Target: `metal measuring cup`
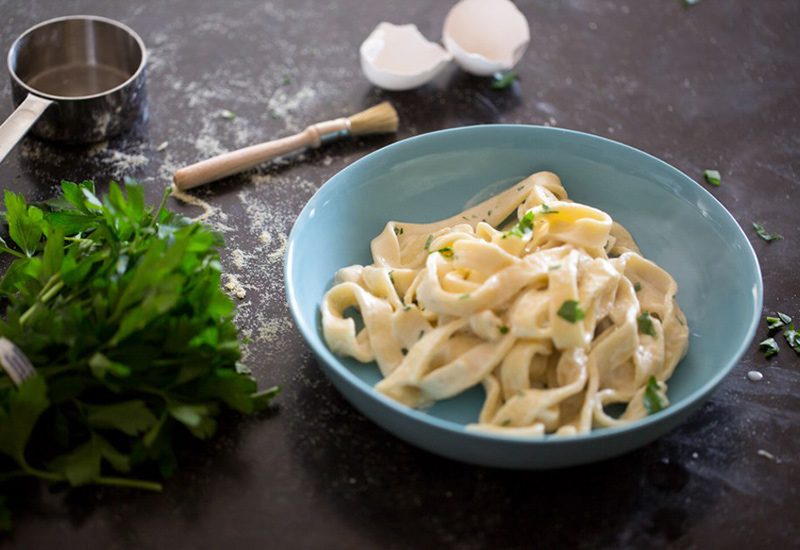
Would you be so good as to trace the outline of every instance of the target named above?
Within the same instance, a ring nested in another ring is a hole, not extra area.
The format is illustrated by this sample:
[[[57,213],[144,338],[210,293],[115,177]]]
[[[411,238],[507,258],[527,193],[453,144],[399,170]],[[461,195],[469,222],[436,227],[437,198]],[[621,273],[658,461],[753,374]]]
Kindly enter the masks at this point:
[[[95,16],[70,16],[48,20],[32,27],[19,36],[8,52],[8,68],[11,76],[13,100],[17,108],[0,127],[0,162],[28,131],[42,138],[68,143],[90,143],[102,141],[147,118],[147,107],[145,82],[146,50],[142,39],[130,28],[114,20]]]

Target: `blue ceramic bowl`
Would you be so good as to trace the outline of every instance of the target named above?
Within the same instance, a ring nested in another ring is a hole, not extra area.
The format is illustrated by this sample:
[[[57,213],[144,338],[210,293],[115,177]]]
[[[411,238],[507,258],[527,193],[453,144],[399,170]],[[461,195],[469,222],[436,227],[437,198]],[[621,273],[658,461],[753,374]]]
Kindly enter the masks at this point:
[[[762,283],[757,259],[745,235],[731,215],[706,190],[678,170],[645,153],[619,143],[583,133],[544,127],[493,125],[444,130],[404,140],[372,153],[340,172],[321,187],[299,215],[288,241],[285,275],[287,296],[296,324],[335,387],[361,412],[397,437],[432,452],[464,462],[506,468],[554,468],[590,462],[624,453],[658,438],[681,423],[704,402],[742,356],[754,336],[762,305]],[[476,420],[484,396],[480,386],[422,412],[402,406],[372,389],[380,377],[377,366],[331,354],[322,337],[319,305],[337,270],[346,265],[372,263],[369,244],[389,220],[424,223],[446,218],[542,169],[559,175],[572,200],[601,208],[630,231],[646,257],[663,267],[679,282],[678,300],[687,317],[691,332],[688,352],[669,381],[669,408],[625,427],[599,430],[571,438],[526,439],[466,431],[465,425]]]

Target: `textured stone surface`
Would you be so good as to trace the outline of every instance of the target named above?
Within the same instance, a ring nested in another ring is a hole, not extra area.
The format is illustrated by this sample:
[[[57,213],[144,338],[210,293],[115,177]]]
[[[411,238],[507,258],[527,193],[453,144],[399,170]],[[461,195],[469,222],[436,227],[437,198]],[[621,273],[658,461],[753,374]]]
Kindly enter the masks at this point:
[[[800,6],[796,1],[742,2],[706,0],[687,10],[679,0],[530,0],[516,2],[531,22],[531,43],[511,90],[493,90],[488,80],[468,76],[451,67],[429,85],[413,91],[389,94],[372,88],[360,73],[357,47],[378,22],[415,23],[429,39],[438,40],[449,2],[409,2],[202,0],[107,2],[98,0],[0,1],[0,47],[5,53],[16,35],[39,21],[64,14],[91,13],[119,19],[139,31],[149,49],[149,123],[103,145],[66,147],[26,138],[0,166],[0,186],[39,200],[54,195],[61,179],[107,181],[129,176],[145,182],[150,203],[157,201],[176,168],[220,152],[292,133],[312,122],[352,113],[388,97],[402,116],[399,135],[341,142],[268,165],[193,193],[208,204],[205,219],[223,232],[229,244],[223,263],[232,287],[246,290],[238,323],[250,340],[247,359],[260,383],[285,387],[275,411],[263,418],[229,422],[210,444],[186,446],[179,472],[160,496],[94,488],[52,493],[33,483],[13,500],[17,530],[1,542],[17,548],[430,548],[542,548],[788,547],[800,544],[800,494],[800,358],[782,343],[779,356],[766,361],[755,343],[766,337],[765,325],[738,366],[700,411],[673,433],[636,452],[597,464],[553,472],[512,472],[478,468],[438,458],[393,438],[362,417],[328,384],[292,323],[283,292],[283,247],[294,219],[315,190],[344,166],[394,140],[444,128],[484,123],[543,124],[595,133],[634,146],[667,161],[702,183],[703,169],[719,169],[723,185],[709,189],[742,225],[760,259],[764,279],[766,312],[782,311],[800,319],[800,255],[797,250],[800,184]],[[753,220],[787,238],[767,244],[752,231]],[[11,113],[10,84],[0,80],[0,116]],[[170,206],[194,217],[203,209],[170,200]],[[746,376],[752,369],[765,374],[757,383]]]

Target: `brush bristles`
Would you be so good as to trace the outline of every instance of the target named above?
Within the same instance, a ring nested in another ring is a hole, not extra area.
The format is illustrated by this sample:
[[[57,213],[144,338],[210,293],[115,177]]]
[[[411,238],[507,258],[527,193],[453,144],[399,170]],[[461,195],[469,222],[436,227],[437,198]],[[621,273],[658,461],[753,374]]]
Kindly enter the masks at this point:
[[[347,119],[351,122],[351,135],[359,135],[396,132],[398,127],[398,116],[396,111],[392,105],[388,102],[384,102],[354,115]]]

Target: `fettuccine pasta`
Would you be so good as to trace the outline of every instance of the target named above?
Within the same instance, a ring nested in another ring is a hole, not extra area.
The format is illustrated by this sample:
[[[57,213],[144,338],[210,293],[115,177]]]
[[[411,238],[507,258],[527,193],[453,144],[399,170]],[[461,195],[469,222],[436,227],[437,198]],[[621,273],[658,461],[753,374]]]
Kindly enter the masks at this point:
[[[556,174],[540,171],[499,195],[444,221],[428,224],[390,222],[371,244],[373,265],[343,267],[321,303],[323,338],[334,353],[377,364],[383,376],[376,390],[409,407],[424,408],[482,383],[486,398],[472,429],[519,436],[571,435],[628,423],[667,406],[666,382],[688,348],[688,327],[676,300],[677,284],[668,273],[642,255],[628,232],[603,211],[570,201]],[[350,311],[356,310],[364,324],[360,331]]]

